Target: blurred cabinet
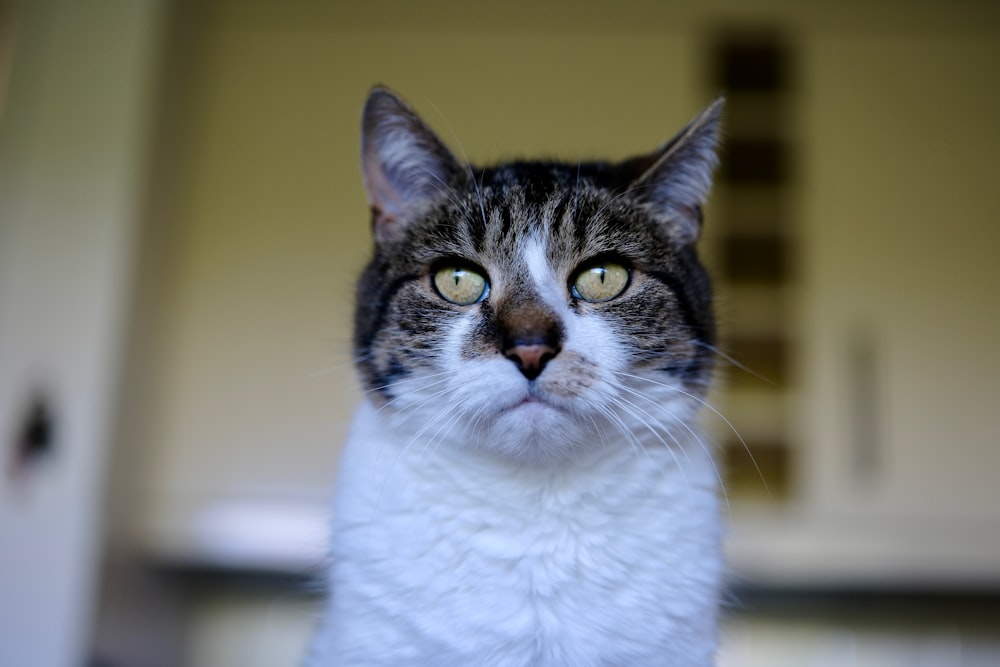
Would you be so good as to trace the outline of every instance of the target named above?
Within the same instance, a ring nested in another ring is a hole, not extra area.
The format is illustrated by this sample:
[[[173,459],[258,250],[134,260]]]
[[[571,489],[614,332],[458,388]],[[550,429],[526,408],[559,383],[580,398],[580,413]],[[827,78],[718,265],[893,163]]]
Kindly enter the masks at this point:
[[[1000,586],[1000,436],[995,424],[1000,386],[1000,265],[994,256],[1000,244],[993,193],[1000,168],[1000,94],[995,86],[983,85],[982,76],[1000,56],[996,31],[949,27],[935,33],[901,29],[875,34],[817,34],[801,42],[800,94],[796,99],[801,167],[798,193],[799,277],[794,302],[798,394],[788,412],[796,437],[792,502],[741,508],[731,540],[735,562],[750,578],[765,582],[927,586]]]

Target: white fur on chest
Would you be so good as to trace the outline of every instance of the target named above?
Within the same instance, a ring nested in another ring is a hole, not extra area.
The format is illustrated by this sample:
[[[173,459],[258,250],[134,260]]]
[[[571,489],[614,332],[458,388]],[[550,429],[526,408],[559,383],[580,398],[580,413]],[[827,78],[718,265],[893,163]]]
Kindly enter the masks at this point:
[[[493,454],[478,454],[448,445],[432,446],[390,430],[375,409],[366,404],[360,409],[344,454],[335,511],[330,604],[311,659],[312,667],[335,665],[654,665],[703,666],[713,664],[720,564],[715,472],[708,454],[695,436],[672,453],[652,438],[644,449],[613,441],[583,449],[580,456],[544,466],[504,461]]]

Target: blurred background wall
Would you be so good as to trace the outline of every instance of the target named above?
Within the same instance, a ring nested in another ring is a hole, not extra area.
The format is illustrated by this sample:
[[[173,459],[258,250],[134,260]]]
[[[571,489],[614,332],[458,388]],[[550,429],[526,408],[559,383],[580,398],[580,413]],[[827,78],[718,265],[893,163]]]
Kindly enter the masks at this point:
[[[724,348],[740,365],[723,362],[714,403],[732,424],[707,413],[728,478],[733,604],[723,635],[722,665],[991,665],[1000,663],[1000,450],[993,419],[1000,390],[1000,269],[992,183],[1000,171],[1000,92],[993,69],[1000,60],[1000,9],[985,1],[615,3],[372,3],[366,6],[303,0],[0,2],[0,453],[4,469],[0,484],[0,665],[294,665],[318,611],[310,578],[322,565],[326,508],[341,440],[359,395],[349,365],[353,281],[369,253],[368,216],[357,167],[359,109],[371,84],[384,83],[402,93],[451,146],[475,162],[530,155],[621,158],[659,145],[721,91],[728,97],[723,165],[707,217],[703,251],[716,276]]]

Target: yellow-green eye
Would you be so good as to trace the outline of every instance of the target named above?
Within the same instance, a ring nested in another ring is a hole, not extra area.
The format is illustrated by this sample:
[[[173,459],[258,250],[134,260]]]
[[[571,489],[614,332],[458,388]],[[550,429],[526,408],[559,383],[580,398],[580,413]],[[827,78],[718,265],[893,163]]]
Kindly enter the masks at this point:
[[[597,303],[608,301],[620,295],[628,285],[629,279],[629,271],[623,266],[612,261],[588,267],[578,274],[572,287],[573,295],[587,302]]]
[[[484,276],[470,269],[454,266],[446,266],[435,273],[433,278],[434,286],[441,297],[450,302],[459,305],[471,305],[481,300],[487,292],[487,283]]]

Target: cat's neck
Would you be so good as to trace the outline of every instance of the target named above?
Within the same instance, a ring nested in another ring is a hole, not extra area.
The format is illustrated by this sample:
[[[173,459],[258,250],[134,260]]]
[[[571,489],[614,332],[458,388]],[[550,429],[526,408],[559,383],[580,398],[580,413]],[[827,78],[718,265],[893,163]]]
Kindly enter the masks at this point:
[[[551,494],[571,504],[574,497],[595,493],[625,497],[631,490],[641,494],[646,485],[662,485],[670,479],[673,490],[715,487],[717,482],[716,470],[701,434],[693,429],[669,434],[637,429],[625,435],[596,430],[592,440],[577,443],[568,455],[557,458],[526,459],[505,457],[489,447],[468,440],[469,435],[461,432],[428,434],[399,423],[367,402],[358,409],[343,463],[347,474],[341,484],[365,484],[369,489],[379,487],[379,496],[400,484],[446,487],[476,495],[485,487],[514,498],[533,492]]]

